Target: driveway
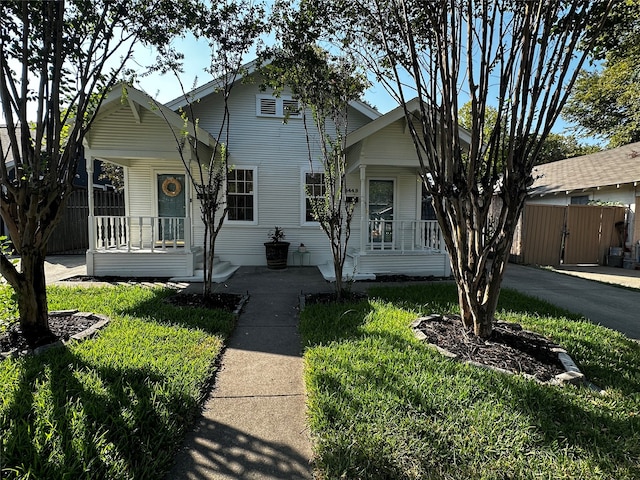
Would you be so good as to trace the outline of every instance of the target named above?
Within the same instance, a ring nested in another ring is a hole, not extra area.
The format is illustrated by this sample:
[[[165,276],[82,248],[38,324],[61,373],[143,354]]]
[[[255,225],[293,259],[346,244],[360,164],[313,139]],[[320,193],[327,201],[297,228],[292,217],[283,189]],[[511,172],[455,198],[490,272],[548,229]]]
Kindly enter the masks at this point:
[[[582,267],[564,267],[562,272],[557,272],[513,264],[509,264],[506,268],[502,286],[545,300],[567,310],[581,314],[591,321],[621,332],[634,339],[640,339],[640,292],[621,287],[599,283],[602,281],[624,285],[635,282],[640,286],[640,278],[636,278],[637,273],[622,269],[602,269],[605,267],[588,268]]]
[[[579,313],[594,322],[622,332],[631,338],[640,340],[640,290],[634,291],[619,286],[640,288],[640,271],[596,266],[561,266],[557,272],[514,264],[508,264],[502,286],[542,299],[573,312]],[[76,275],[86,275],[85,256],[48,256],[46,265],[47,283],[56,283],[61,280]]]

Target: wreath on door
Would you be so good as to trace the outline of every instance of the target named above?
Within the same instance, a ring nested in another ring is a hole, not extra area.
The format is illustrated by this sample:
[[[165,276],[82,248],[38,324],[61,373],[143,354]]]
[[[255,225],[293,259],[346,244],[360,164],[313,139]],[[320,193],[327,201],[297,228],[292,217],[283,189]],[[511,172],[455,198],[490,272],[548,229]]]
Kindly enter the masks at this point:
[[[181,190],[182,190],[182,186],[179,180],[174,177],[168,177],[163,181],[162,186],[162,190],[165,195],[170,197],[174,197],[180,194]]]

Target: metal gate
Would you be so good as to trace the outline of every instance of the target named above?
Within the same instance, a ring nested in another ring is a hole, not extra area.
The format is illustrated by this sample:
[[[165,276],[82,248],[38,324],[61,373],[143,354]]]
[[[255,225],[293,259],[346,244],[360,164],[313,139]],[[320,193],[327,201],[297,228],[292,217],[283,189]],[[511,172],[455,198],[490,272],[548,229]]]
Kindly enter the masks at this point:
[[[616,224],[625,223],[625,207],[575,205],[566,206],[546,205],[526,205],[520,221],[519,234],[515,237],[511,254],[519,261],[526,264],[548,265],[571,264],[603,264],[609,247],[621,245]]]

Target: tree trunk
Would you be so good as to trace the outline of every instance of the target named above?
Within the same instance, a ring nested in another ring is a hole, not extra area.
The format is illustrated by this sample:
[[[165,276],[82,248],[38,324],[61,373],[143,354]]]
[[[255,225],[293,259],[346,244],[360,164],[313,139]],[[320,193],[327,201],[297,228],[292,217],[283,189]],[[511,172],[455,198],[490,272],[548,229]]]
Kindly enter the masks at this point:
[[[26,253],[22,252],[21,267],[22,272],[19,276],[18,282],[13,286],[16,292],[20,318],[20,324],[22,331],[30,346],[35,347],[49,343],[56,338],[49,328],[44,264],[45,255],[37,251]]]
[[[336,295],[336,299],[338,302],[342,300],[343,292],[343,288],[344,288],[342,279],[343,275],[343,263],[342,258],[340,258],[334,253],[334,271],[336,279],[335,289]]]

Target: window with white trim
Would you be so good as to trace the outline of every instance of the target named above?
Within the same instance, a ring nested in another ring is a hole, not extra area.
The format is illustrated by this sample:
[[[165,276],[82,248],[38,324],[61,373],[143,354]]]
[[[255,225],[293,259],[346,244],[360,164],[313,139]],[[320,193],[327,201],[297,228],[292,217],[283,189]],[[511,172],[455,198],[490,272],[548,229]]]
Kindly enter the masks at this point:
[[[254,222],[255,218],[255,194],[254,190],[255,178],[255,174],[254,169],[249,169],[235,168],[229,172],[227,182],[227,193],[228,221]]]
[[[317,221],[314,215],[313,205],[312,202],[323,199],[326,191],[324,177],[324,173],[316,173],[306,172],[304,178],[305,211],[305,222],[315,222]]]
[[[300,105],[298,100],[287,96],[279,97],[274,97],[270,95],[258,95],[256,105],[256,116],[283,118],[301,118],[301,114]]]

